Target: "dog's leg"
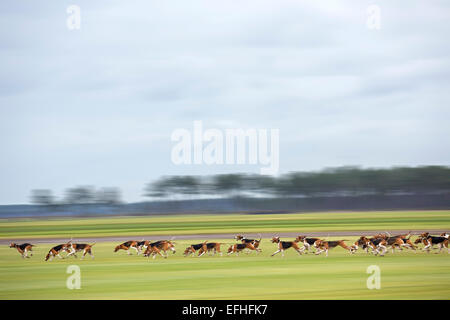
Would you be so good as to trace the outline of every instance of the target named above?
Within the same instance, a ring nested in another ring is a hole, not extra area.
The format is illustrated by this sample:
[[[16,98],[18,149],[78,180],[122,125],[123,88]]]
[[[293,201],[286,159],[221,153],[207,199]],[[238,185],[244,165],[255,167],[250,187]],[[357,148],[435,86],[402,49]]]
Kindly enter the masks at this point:
[[[271,255],[272,256],[273,256],[279,253],[280,251],[281,253],[281,250],[277,250],[276,252]]]

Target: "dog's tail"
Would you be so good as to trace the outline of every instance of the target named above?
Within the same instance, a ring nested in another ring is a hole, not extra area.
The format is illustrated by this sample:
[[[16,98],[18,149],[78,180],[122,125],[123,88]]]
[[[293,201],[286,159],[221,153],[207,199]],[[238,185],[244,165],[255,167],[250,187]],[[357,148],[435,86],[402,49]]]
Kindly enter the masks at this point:
[[[91,247],[93,247],[96,243],[95,241],[92,245],[91,243]]]

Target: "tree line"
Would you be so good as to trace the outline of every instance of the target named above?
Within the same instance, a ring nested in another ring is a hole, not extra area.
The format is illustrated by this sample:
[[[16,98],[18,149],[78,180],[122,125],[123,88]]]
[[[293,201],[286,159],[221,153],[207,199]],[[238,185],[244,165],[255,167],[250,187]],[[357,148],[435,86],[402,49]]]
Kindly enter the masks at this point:
[[[423,166],[421,167],[398,167],[383,169],[348,167],[331,168],[315,172],[292,172],[278,177],[244,174],[228,174],[208,176],[166,176],[146,186],[146,196],[154,198],[169,197],[176,195],[192,196],[201,195],[218,195],[230,197],[256,195],[275,197],[286,196],[302,196],[306,197],[323,196],[369,195],[374,194],[380,195],[409,194],[427,194],[450,193],[450,167],[442,166]]]
[[[200,196],[213,197],[252,197],[256,196],[269,197],[296,197],[341,196],[414,194],[450,194],[450,167],[444,166],[399,167],[385,169],[352,167],[345,167],[331,168],[313,172],[293,172],[276,177],[253,174],[223,174],[207,176],[165,176],[145,186],[144,195],[151,199],[171,199],[175,197],[196,198]],[[103,188],[98,190],[93,187],[80,186],[66,190],[65,197],[58,200],[49,189],[32,190],[31,203],[42,205],[53,205],[96,204],[116,205],[122,203],[120,188]]]
[[[121,196],[121,192],[119,188],[112,187],[97,189],[91,186],[80,186],[68,189],[67,189],[63,198],[59,199],[56,198],[51,190],[47,189],[40,189],[32,190],[31,195],[31,201],[33,204],[50,206],[65,205],[80,205],[91,204],[114,205],[122,204]]]

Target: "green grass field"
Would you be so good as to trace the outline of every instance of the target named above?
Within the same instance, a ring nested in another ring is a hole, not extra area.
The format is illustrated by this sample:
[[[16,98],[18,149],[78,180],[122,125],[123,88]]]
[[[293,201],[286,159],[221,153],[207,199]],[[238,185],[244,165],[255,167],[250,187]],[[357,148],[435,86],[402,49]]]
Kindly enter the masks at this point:
[[[346,212],[324,213],[282,214],[254,215],[237,215],[233,214],[225,215],[170,216],[140,217],[89,218],[77,219],[28,219],[0,220],[0,239],[39,237],[43,238],[75,236],[73,237],[130,236],[149,235],[153,234],[164,235],[232,233],[239,232],[255,233],[262,232],[301,232],[299,233],[322,231],[353,231],[370,230],[379,231],[401,229],[415,230],[424,229],[444,229],[450,227],[450,211],[400,211],[396,212],[382,211],[380,212]]]
[[[450,255],[447,251],[437,254],[404,250],[381,258],[359,251],[353,256],[340,247],[331,250],[328,257],[309,254],[300,256],[294,251],[288,250],[284,258],[280,255],[269,257],[277,248],[267,239],[263,239],[261,255],[254,253],[237,256],[222,256],[184,257],[182,253],[188,244],[203,242],[203,240],[176,241],[177,254],[169,254],[169,259],[148,259],[134,254],[130,257],[123,251],[113,254],[113,249],[117,242],[98,242],[94,247],[95,260],[88,258],[82,260],[73,258],[44,262],[44,256],[53,244],[41,244],[36,247],[32,258],[24,260],[15,250],[5,245],[0,247],[0,299],[244,299],[450,299]],[[263,216],[197,216],[199,227],[194,224],[185,225],[193,217],[122,218],[31,221],[0,221],[2,239],[26,237],[59,237],[68,235],[80,236],[158,234],[202,233],[229,232],[306,231],[331,231],[418,229],[450,229],[450,211],[404,212],[398,215],[391,212],[369,213],[328,213]],[[69,276],[66,272],[69,265],[78,265],[81,270],[81,290],[68,290],[65,284]],[[381,272],[381,289],[369,290],[365,284],[370,275],[365,272],[370,265],[379,265]],[[231,239],[210,239],[223,242],[236,243]],[[179,229],[169,230],[170,223],[174,223]],[[355,241],[356,237],[339,237]]]

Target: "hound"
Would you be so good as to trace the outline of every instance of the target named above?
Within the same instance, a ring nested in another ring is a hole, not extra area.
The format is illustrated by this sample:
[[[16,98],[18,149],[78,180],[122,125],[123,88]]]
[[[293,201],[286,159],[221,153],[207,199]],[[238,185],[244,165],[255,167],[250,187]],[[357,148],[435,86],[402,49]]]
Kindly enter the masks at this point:
[[[143,251],[147,249],[150,243],[148,240],[143,240],[139,242],[138,241],[137,246],[140,252]]]
[[[434,244],[438,244],[439,252],[445,247],[447,248],[449,254],[450,252],[450,251],[448,247],[448,241],[449,243],[448,235],[444,233],[442,237],[442,235],[438,237],[429,235],[428,231],[425,233],[421,234],[417,240],[415,242],[416,244],[422,242],[426,246],[421,250],[426,250],[429,254],[431,248]]]
[[[373,240],[372,239],[372,243],[377,243],[379,244],[375,247],[383,249],[383,252],[379,255],[384,255],[387,251],[387,247],[390,246],[393,254],[395,252],[395,248],[398,247],[401,251],[403,246],[409,247],[409,244],[406,244],[404,240],[403,240],[401,236],[394,236],[396,237],[391,237],[377,238]]]
[[[239,244],[235,244],[230,246],[227,253],[229,255],[232,253],[236,253],[236,255],[240,255],[238,254],[245,249],[252,250],[256,250],[257,252],[261,252],[261,249],[257,248],[251,243],[243,243]]]
[[[304,251],[309,251],[312,245],[313,246],[314,246],[317,252],[317,247],[315,247],[315,244],[318,239],[319,241],[319,238],[308,238],[305,236],[298,236],[297,238],[298,242],[303,242],[304,247],[303,247],[302,251],[306,253],[306,254],[308,253]]]
[[[167,251],[170,250],[175,254],[176,252],[173,242],[168,240],[163,240],[152,243],[150,243],[143,256],[150,257],[150,255],[153,255],[153,259],[155,259],[157,254],[161,255],[162,257],[167,258],[168,256]],[[162,254],[161,251],[164,251],[165,255]]]
[[[395,244],[392,246],[392,250],[393,254],[396,246],[398,249],[403,250],[403,247],[408,248],[415,250],[416,250],[416,247],[410,239],[411,235],[411,231],[408,232],[410,233],[392,236],[388,233],[384,234],[385,235],[380,234],[375,237],[380,238],[381,238],[385,240],[388,240],[388,244],[389,246],[391,241]],[[403,241],[396,241],[393,239],[396,239],[399,238]]]
[[[401,249],[403,247],[410,248],[414,250],[416,250],[416,247],[410,239],[411,237],[411,232],[410,230],[408,234],[403,234],[395,236],[393,237],[398,237],[402,239],[404,243],[400,248]]]
[[[19,245],[14,243],[10,243],[10,248],[16,248],[19,253],[21,254],[22,258],[30,258],[28,255],[29,250],[31,252],[32,252],[32,247],[33,249],[34,245],[27,243],[26,243]],[[30,256],[34,255],[31,253]]]
[[[260,239],[258,240],[252,239],[248,239],[243,236],[239,234],[235,236],[235,240],[240,241],[243,243],[251,243],[255,248],[259,248],[260,243],[262,239],[261,233],[260,235]]]
[[[185,249],[184,254],[185,257],[189,255],[193,255],[194,254],[199,250],[203,249],[207,242],[206,240],[204,243],[191,245]]]
[[[381,238],[375,238],[377,237],[371,238],[361,237],[364,242],[365,240],[366,247],[372,249],[372,253],[376,255],[380,254],[380,256],[384,256],[387,250],[387,242],[385,239]],[[384,250],[382,251],[384,252],[380,252],[380,249]]]
[[[354,253],[355,252],[361,247],[367,254],[369,249],[370,248],[374,249],[367,243],[370,241],[367,237],[363,236],[361,236],[351,247]]]
[[[122,249],[128,252],[128,255],[131,255],[131,252],[129,251],[131,248],[135,249],[138,255],[140,254],[140,252],[137,241],[128,241],[126,242],[116,246],[114,252],[116,252]]]
[[[273,243],[277,243],[278,245],[278,250],[271,255],[272,257],[280,252],[281,252],[283,257],[284,257],[284,251],[292,247],[293,248],[301,255],[302,253],[302,251],[297,244],[299,241],[297,237],[294,241],[287,241],[289,242],[281,241],[279,237],[272,237],[271,242]]]
[[[316,255],[320,254],[325,251],[326,253],[327,258],[328,256],[328,250],[336,247],[339,246],[347,250],[352,254],[354,253],[354,250],[350,247],[347,246],[344,241],[349,241],[347,240],[327,241],[319,240],[314,244],[320,249],[315,253]]]
[[[367,237],[363,236],[361,236],[351,247],[354,252],[356,252],[359,248],[360,246],[367,254],[369,249],[370,248],[374,248],[367,244],[370,240]]]
[[[82,259],[88,254],[90,255],[92,259],[94,259],[94,255],[92,253],[92,248],[95,244],[94,242],[92,245],[88,244],[84,244],[68,243],[66,249],[66,250],[68,253],[67,257],[71,256],[72,254],[75,258],[77,257],[76,254],[78,252],[83,251]]]
[[[217,252],[221,255],[219,256],[223,256],[222,251],[221,253],[220,248],[223,243],[219,243],[213,242],[211,243],[207,243],[200,249],[199,253],[199,257],[203,256],[206,252],[210,253],[208,252],[214,251],[214,256]],[[256,247],[255,248],[256,250]]]
[[[50,249],[50,250],[46,256],[44,261],[48,261],[50,258],[50,262],[56,256],[60,258],[61,259],[65,259],[59,254],[62,252],[66,251],[68,244],[60,244]]]

